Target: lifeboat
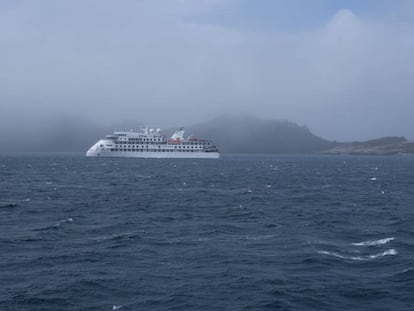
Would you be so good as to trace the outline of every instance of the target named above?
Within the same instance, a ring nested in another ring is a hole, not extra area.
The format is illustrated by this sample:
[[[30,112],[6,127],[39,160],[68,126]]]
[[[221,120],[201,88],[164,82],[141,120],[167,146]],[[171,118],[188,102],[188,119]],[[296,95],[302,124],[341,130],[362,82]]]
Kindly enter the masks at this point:
[[[198,141],[199,139],[193,135],[192,135],[188,137],[187,140],[188,141]]]
[[[175,138],[170,138],[169,140],[168,138],[168,143],[173,144],[179,144],[181,143],[181,139],[177,138],[173,139]]]

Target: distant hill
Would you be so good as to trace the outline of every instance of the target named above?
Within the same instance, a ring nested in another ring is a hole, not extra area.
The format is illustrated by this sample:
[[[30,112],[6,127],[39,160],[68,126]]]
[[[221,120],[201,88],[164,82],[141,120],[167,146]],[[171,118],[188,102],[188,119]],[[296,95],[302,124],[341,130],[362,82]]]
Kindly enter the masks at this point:
[[[193,134],[202,138],[207,138],[213,141],[217,146],[221,152],[240,153],[313,153],[322,151],[335,146],[335,143],[326,140],[311,133],[307,127],[298,125],[292,122],[287,121],[265,120],[250,116],[222,116],[204,123],[186,127],[186,134]]]

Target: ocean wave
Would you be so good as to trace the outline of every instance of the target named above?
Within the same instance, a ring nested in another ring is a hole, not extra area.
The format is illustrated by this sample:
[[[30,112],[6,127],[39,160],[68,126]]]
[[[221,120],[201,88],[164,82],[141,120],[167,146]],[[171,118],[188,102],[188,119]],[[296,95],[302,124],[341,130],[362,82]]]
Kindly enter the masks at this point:
[[[398,252],[394,249],[390,249],[383,252],[375,254],[364,256],[349,256],[337,253],[337,252],[322,251],[318,251],[318,253],[335,257],[347,260],[365,261],[383,257],[386,256],[393,256],[398,254]]]
[[[398,255],[398,252],[394,249],[390,249],[386,251],[374,255],[370,255],[369,257],[370,259],[374,259],[380,257],[391,255]]]
[[[414,268],[413,267],[409,267],[405,269],[401,272],[404,273],[406,273],[410,271],[414,270]]]
[[[221,195],[238,195],[249,194],[253,192],[253,190],[246,187],[242,187],[229,189],[222,188],[204,187],[187,187],[183,188],[179,188],[179,191],[186,191],[196,193],[211,193]],[[187,183],[185,186],[189,185]]]
[[[134,174],[134,177],[144,179],[150,179],[154,177],[151,175],[136,174],[135,176]]]
[[[270,239],[275,237],[277,235],[273,234],[269,234],[265,235],[256,235],[258,236],[248,235],[244,236],[244,239],[247,240],[257,241]]]
[[[73,222],[73,218],[66,218],[68,219],[61,220],[55,224],[55,226],[59,226],[64,223],[71,222]]]
[[[376,246],[386,244],[390,242],[396,238],[392,237],[388,237],[390,238],[386,238],[377,240],[370,240],[354,243],[352,243],[352,245],[357,246]]]
[[[19,206],[18,205],[17,203],[13,202],[0,202],[0,208],[15,207]]]
[[[140,237],[139,232],[123,232],[125,233],[114,234],[108,239],[117,240],[127,240],[134,239],[138,237],[138,238]]]
[[[51,229],[55,229],[55,230],[59,228],[62,224],[72,222],[74,221],[73,218],[68,218],[58,221],[58,222],[48,226],[40,228],[34,229],[34,231],[46,231]]]
[[[98,243],[110,241],[119,241],[132,240],[137,238],[141,238],[139,237],[146,232],[143,231],[134,231],[130,232],[126,232],[114,234],[106,235],[101,236],[88,239],[90,241],[95,242],[93,243]]]

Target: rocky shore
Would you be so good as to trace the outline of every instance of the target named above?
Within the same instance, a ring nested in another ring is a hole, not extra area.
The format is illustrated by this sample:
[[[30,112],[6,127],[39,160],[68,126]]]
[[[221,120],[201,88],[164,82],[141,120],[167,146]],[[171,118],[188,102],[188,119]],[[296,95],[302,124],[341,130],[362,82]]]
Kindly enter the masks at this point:
[[[410,154],[414,154],[414,142],[410,142],[404,137],[384,137],[377,139],[361,142],[339,143],[334,147],[324,151],[321,153],[328,154],[342,154],[365,155],[387,155]]]

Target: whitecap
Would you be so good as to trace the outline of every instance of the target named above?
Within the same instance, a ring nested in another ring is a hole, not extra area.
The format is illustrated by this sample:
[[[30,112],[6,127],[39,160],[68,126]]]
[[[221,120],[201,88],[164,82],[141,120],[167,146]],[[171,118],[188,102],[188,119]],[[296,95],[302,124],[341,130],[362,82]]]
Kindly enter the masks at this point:
[[[376,181],[378,179],[375,177],[371,177],[370,180],[372,181]]]
[[[391,255],[396,255],[399,253],[394,249],[390,249],[385,251],[384,252],[373,255],[368,256],[370,257],[368,258],[373,259],[380,257]]]
[[[371,255],[363,256],[348,256],[344,255],[334,252],[322,251],[318,251],[318,253],[327,255],[347,260],[367,261],[370,260],[386,256],[392,255],[396,255],[399,253],[394,249],[390,249],[383,252]]]
[[[74,221],[73,218],[66,218],[68,219],[61,220],[57,223],[56,224],[57,227],[64,223],[68,222],[72,222]]]
[[[318,251],[318,253],[331,256],[336,257],[343,259],[349,259],[353,257],[350,257],[344,256],[335,252],[322,251]],[[357,258],[356,256],[355,258]]]
[[[405,273],[410,271],[414,269],[413,267],[409,267],[405,269],[401,272]]]
[[[388,237],[390,238],[386,238],[377,240],[370,240],[354,243],[352,243],[352,245],[357,246],[373,246],[382,245],[388,243],[396,238],[392,237]]]
[[[113,305],[112,308],[112,310],[118,310],[122,308],[122,305]]]

